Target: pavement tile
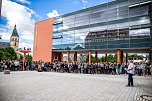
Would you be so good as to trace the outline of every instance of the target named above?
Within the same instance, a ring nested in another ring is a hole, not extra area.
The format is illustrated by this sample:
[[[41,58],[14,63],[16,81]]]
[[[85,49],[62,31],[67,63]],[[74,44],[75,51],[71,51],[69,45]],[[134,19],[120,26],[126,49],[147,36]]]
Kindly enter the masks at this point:
[[[90,74],[76,74],[64,73],[44,72],[40,73],[35,71],[15,71],[17,72],[12,72],[8,75],[4,75],[3,72],[0,72],[0,101],[136,101],[138,97],[136,97],[140,94],[145,94],[152,95],[152,77],[148,76],[145,77],[141,76],[134,76],[134,83],[135,87],[124,87],[127,83],[127,75],[110,75],[98,74],[94,75]]]

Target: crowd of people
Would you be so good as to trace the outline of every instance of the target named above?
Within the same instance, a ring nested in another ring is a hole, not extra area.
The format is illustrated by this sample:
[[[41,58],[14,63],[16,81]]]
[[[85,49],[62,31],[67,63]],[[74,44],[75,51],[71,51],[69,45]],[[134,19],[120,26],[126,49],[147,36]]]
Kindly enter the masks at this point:
[[[91,74],[111,74],[115,75],[115,74],[119,75],[122,74],[127,74],[128,68],[128,64],[124,63],[115,63],[107,62],[91,63],[92,64],[86,63],[74,62],[69,63],[65,62],[51,62],[53,63],[40,61],[36,62],[32,61],[28,61],[24,63],[22,61],[18,61],[17,60],[13,61],[1,61],[0,64],[0,71],[2,71],[7,68],[8,69],[12,71],[19,71],[23,70],[23,64],[26,70],[42,72],[43,71],[53,72],[66,73],[74,73]],[[134,73],[140,76],[143,75],[152,75],[152,64],[149,62],[134,62],[135,67],[134,70],[135,71]]]

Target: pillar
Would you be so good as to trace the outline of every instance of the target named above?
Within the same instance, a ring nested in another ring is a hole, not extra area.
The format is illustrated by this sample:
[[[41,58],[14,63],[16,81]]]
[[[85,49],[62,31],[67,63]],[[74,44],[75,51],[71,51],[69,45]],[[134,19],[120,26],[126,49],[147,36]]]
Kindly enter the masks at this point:
[[[63,62],[63,53],[61,53],[61,62]]]
[[[95,59],[97,63],[98,61],[98,53],[99,52],[95,51]]]
[[[126,65],[128,62],[128,53],[126,53]]]
[[[121,59],[120,60],[122,64],[123,62],[123,51],[121,51],[121,55],[120,57]]]
[[[25,67],[26,57],[26,53],[24,51],[23,62],[23,71],[25,71]]]
[[[105,53],[105,61],[109,60],[108,59],[107,53]]]
[[[152,52],[150,52],[149,55],[149,61],[151,64],[152,60]]]
[[[74,52],[74,62],[77,62],[77,52]]]
[[[117,51],[117,62],[120,63],[120,54],[121,52],[119,48]]]
[[[70,52],[68,50],[67,55],[67,63],[71,62],[70,61]]]
[[[91,64],[91,56],[92,52],[93,51],[89,50],[89,64]]]

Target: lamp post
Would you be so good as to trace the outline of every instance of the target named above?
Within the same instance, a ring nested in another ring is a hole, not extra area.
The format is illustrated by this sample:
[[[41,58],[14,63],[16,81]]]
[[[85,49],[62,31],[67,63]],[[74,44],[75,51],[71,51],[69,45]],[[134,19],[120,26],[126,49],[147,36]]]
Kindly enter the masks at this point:
[[[26,49],[24,46],[24,49],[21,48],[20,47],[18,51],[24,54],[23,59],[23,71],[25,71],[25,65],[26,57],[26,53],[30,53],[31,51],[31,49],[29,48]]]

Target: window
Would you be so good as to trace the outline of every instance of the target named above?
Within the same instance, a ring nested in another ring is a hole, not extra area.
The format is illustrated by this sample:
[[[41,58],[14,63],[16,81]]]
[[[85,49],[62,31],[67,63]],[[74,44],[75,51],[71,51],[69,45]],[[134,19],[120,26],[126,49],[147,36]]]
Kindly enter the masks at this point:
[[[54,60],[58,60],[58,57],[56,56],[55,55]]]

